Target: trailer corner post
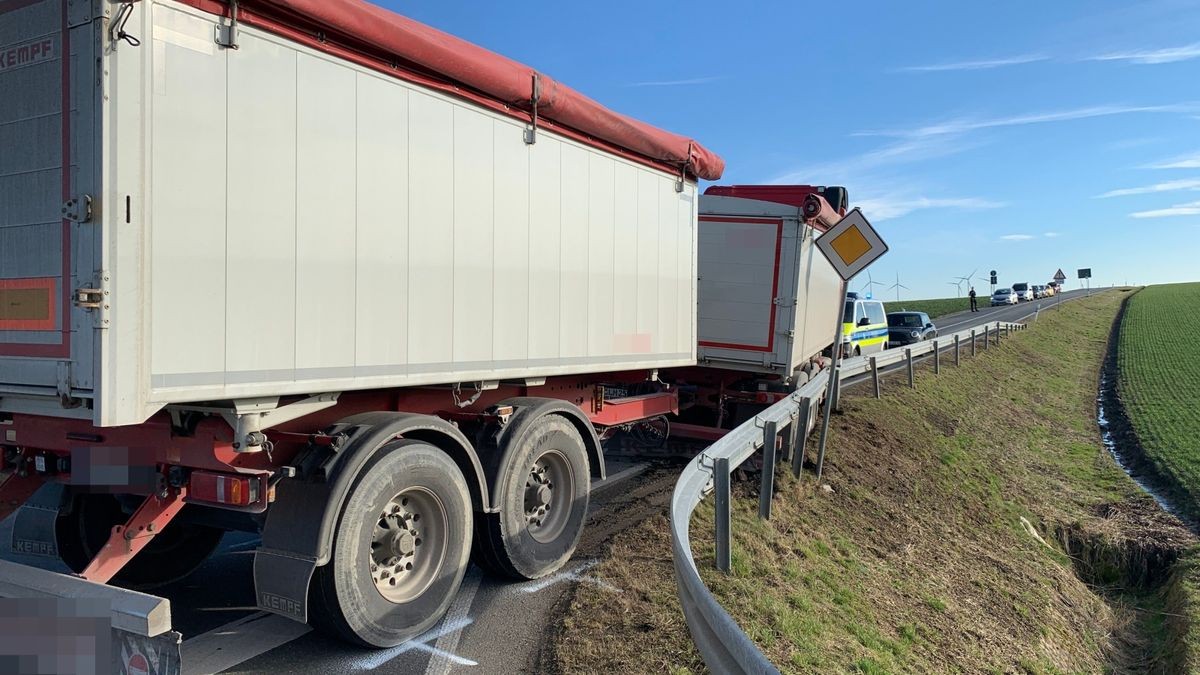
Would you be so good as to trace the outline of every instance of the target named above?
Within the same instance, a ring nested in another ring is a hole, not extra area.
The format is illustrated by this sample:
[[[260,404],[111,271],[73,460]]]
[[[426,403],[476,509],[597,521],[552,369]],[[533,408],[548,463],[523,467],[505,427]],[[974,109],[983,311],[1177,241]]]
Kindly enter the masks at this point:
[[[764,424],[763,431],[763,461],[759,500],[759,515],[760,519],[770,520],[774,486],[776,451],[778,437],[777,422],[769,421]]]
[[[872,375],[874,394],[875,399],[881,399],[881,385],[877,359],[876,355],[870,358],[870,363]]]
[[[799,413],[795,430],[796,438],[792,458],[792,470],[794,477],[802,480],[802,473],[805,456],[808,429],[811,411],[811,399],[805,398],[800,401]]]
[[[731,489],[729,458],[716,458],[714,465],[715,511],[716,566],[718,570],[728,573],[731,567]]]

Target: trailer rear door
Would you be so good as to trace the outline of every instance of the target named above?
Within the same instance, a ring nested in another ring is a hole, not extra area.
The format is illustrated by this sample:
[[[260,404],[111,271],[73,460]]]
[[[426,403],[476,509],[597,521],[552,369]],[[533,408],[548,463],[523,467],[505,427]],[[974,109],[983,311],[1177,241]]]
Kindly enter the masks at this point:
[[[96,35],[89,2],[61,0],[0,0],[0,395],[29,394],[88,397],[93,387],[93,334],[100,312],[76,307],[72,302],[75,289],[99,287],[98,258],[99,220],[88,216],[100,207],[84,195],[99,195],[95,181]]]

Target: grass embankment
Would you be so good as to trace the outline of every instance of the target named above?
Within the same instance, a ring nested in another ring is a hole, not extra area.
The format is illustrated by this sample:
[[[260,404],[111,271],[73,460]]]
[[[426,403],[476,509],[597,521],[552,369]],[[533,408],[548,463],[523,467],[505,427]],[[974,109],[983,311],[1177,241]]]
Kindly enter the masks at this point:
[[[903,311],[914,311],[925,312],[932,318],[956,312],[969,310],[969,298],[952,298],[888,302],[884,303],[886,312]],[[981,306],[988,301],[988,295],[979,293],[977,300]]]
[[[1075,672],[1181,670],[1195,665],[1190,620],[1195,572],[1174,560],[1193,544],[1192,536],[1135,486],[1102,448],[1095,420],[1096,390],[1106,342],[1122,294],[1113,292],[1070,303],[957,369],[945,365],[939,377],[922,368],[915,390],[886,379],[882,401],[850,388],[832,427],[824,480],[832,492],[782,477],[771,522],[757,521],[753,482],[738,483],[734,515],[733,571],[727,576],[712,570],[712,506],[707,499],[691,526],[694,547],[706,584],[776,665],[793,672]],[[683,623],[675,591],[666,518],[660,515],[615,538],[609,556],[591,572],[621,592],[583,583],[568,609],[555,649],[559,667],[566,672],[678,672],[704,669]]]
[[[1118,390],[1122,404],[1131,424],[1144,459],[1151,464],[1180,509],[1193,517],[1200,517],[1200,350],[1195,342],[1200,333],[1200,282],[1146,287],[1130,299],[1122,321],[1118,352]]]

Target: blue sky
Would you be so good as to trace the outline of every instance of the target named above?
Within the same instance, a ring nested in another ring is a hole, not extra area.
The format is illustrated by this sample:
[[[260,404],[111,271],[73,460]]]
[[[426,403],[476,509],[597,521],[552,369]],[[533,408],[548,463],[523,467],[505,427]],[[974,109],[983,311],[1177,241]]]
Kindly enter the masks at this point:
[[[1002,285],[1020,281],[1044,283],[1061,267],[1074,288],[1076,267],[1092,267],[1094,285],[1200,280],[1200,0],[1121,2],[733,3],[610,0],[604,3],[374,0],[392,9],[536,67],[622,112],[700,140],[727,159],[724,183],[808,183],[845,185],[892,248],[870,271],[876,280],[892,285],[898,272],[907,298],[954,296],[951,277],[997,269]]]

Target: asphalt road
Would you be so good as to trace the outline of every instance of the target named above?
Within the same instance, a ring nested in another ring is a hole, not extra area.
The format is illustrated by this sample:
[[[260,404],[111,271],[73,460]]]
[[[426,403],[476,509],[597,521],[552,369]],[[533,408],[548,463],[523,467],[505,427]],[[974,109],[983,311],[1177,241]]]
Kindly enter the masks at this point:
[[[982,295],[979,299],[979,312],[959,312],[935,318],[934,322],[940,334],[949,334],[976,325],[990,321],[1020,322],[1034,313],[1051,308],[1061,302],[1084,297],[1087,292],[1084,288],[1065,292],[1050,298],[1020,303],[1016,305],[993,307],[988,306],[990,296]]]

